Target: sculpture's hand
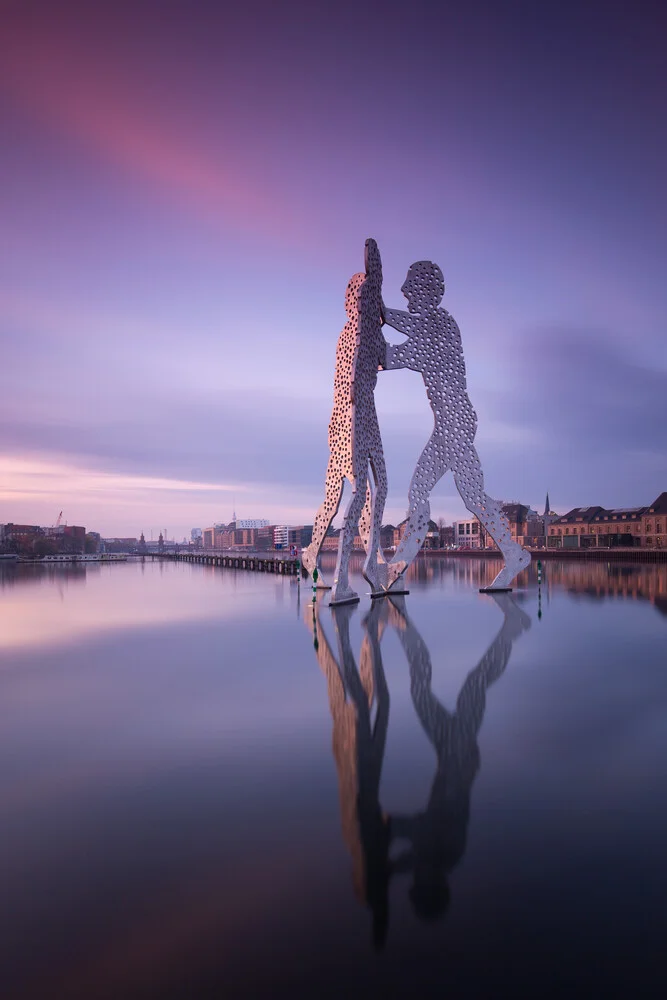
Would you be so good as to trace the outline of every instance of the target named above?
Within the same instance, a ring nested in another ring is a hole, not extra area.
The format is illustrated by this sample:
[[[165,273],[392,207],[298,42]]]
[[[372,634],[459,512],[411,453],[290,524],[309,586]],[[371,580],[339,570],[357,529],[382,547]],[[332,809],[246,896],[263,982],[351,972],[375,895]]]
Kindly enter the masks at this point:
[[[386,344],[386,352],[384,366],[385,370],[405,368],[406,366],[404,362],[398,357],[398,345],[394,345]]]
[[[389,346],[385,340],[381,337],[382,341],[378,362],[378,370],[383,370],[386,368],[387,352]]]
[[[409,313],[399,310],[387,308],[383,303],[384,322],[404,335],[408,337],[413,336],[415,332],[414,328],[413,317]]]
[[[377,244],[373,239],[370,238],[365,241],[364,257],[366,276],[377,276],[381,283],[382,275],[382,270],[380,253]]]

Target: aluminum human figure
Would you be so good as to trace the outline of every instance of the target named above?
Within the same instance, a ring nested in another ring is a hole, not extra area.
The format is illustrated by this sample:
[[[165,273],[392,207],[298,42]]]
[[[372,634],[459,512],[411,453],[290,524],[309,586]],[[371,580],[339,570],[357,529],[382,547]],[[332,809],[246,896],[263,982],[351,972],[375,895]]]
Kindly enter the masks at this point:
[[[409,489],[409,511],[406,529],[392,561],[387,565],[385,587],[390,588],[412,562],[422,546],[430,518],[430,497],[432,490],[445,473],[452,470],[457,489],[468,510],[475,514],[497,544],[506,562],[489,589],[506,589],[520,570],[530,563],[530,554],[512,540],[508,522],[499,504],[485,492],[481,464],[473,443],[477,427],[477,417],[467,393],[466,374],[460,331],[453,317],[439,306],[445,289],[442,271],[432,261],[420,261],[411,265],[401,290],[407,300],[408,312],[382,307],[385,322],[408,338],[404,343],[386,348],[386,369],[408,368],[421,373],[434,417],[434,429],[417,463]]]
[[[334,381],[334,404],[329,426],[330,455],[325,479],[325,498],[316,515],[311,543],[302,553],[302,565],[311,575],[316,566],[324,537],[338,510],[346,479],[352,484],[352,494],[345,512],[344,523],[340,534],[337,560],[331,599],[332,604],[359,600],[348,583],[349,560],[358,525],[365,543],[367,555],[362,572],[374,591],[380,589],[378,578],[378,561],[381,521],[387,494],[387,478],[374,397],[378,368],[384,364],[386,345],[382,334],[381,305],[382,266],[379,251],[374,240],[368,239],[365,246],[366,273],[354,274],[347,285],[345,304],[348,320],[338,340]]]

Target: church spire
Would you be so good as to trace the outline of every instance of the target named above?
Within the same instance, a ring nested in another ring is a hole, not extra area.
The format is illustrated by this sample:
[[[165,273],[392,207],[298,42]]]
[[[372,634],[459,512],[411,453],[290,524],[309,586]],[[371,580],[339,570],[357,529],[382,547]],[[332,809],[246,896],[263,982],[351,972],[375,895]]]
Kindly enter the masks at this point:
[[[546,497],[546,503],[545,505],[544,516],[548,516],[550,512],[550,503],[548,491],[547,490]]]

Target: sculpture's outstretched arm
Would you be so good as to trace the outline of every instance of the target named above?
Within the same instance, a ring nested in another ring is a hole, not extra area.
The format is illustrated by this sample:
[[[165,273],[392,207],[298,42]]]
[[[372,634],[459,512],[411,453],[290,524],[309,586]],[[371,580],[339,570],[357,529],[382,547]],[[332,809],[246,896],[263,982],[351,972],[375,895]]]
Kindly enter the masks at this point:
[[[404,335],[410,337],[414,335],[414,317],[409,313],[404,311],[388,308],[382,303],[382,311],[384,318],[386,324],[397,330]]]

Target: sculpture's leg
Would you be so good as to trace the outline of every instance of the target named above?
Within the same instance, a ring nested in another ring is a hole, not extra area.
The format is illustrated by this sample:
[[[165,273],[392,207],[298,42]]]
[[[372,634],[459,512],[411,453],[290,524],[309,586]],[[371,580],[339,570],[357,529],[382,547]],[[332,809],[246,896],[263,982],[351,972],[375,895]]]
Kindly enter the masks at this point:
[[[485,493],[483,475],[480,462],[475,447],[471,442],[454,472],[455,483],[467,509],[477,517],[496,543],[504,559],[505,564],[488,589],[506,590],[510,588],[512,582],[518,573],[530,563],[531,555],[516,542],[512,540],[508,521],[502,511],[499,503]]]
[[[317,562],[324,538],[330,525],[337,513],[342,496],[344,482],[337,464],[330,460],[326,475],[325,498],[316,515],[311,542],[309,546],[302,550],[301,561],[304,568],[311,576],[316,566],[318,567],[318,588],[327,588]]]
[[[351,476],[352,488],[352,495],[348,503],[339,540],[338,555],[331,598],[331,604],[358,600],[358,596],[349,585],[348,575],[349,569],[349,560],[358,526],[359,519],[364,503],[366,494],[359,487],[367,483],[367,476],[361,477]]]
[[[362,573],[374,592],[381,590],[387,583],[387,572],[384,563],[380,544],[381,524],[388,491],[386,468],[381,445],[371,452],[370,463],[371,475],[367,492],[366,502],[360,523],[360,533],[366,549],[366,558]],[[370,515],[367,519],[369,496],[371,501]]]
[[[408,492],[409,504],[408,522],[396,552],[388,566],[387,587],[391,587],[413,561],[421,548],[427,531],[430,518],[430,494],[436,484],[449,469],[448,454],[444,437],[440,434],[434,433],[427,443],[417,463]]]
[[[367,487],[365,501],[359,523],[359,534],[362,539],[366,553],[368,553],[368,549],[371,531],[371,525],[375,500],[376,489],[374,480],[369,477]]]

